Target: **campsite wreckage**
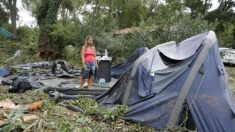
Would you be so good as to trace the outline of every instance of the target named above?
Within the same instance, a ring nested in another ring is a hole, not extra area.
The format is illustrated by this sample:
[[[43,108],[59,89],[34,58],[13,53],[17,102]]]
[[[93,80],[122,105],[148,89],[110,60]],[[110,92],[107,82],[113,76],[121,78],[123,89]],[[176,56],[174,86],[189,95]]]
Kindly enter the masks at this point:
[[[34,63],[16,66],[12,68],[21,68],[28,69],[34,67],[47,67],[49,70],[22,73],[12,76],[9,67],[0,69],[1,81],[3,85],[10,85],[9,92],[24,92],[25,90],[40,89],[49,94],[52,99],[58,102],[69,99],[74,99],[81,96],[95,99],[101,105],[111,107],[121,104],[128,106],[128,111],[121,117],[126,120],[139,123],[150,126],[158,130],[163,130],[170,127],[179,126],[183,124],[188,129],[203,132],[208,131],[235,131],[235,122],[234,118],[235,110],[235,106],[231,90],[228,85],[228,80],[224,65],[221,60],[216,35],[212,30],[189,38],[179,43],[173,41],[158,45],[151,49],[145,48],[138,49],[132,54],[122,63],[112,67],[111,72],[112,78],[111,82],[101,86],[95,82],[93,88],[89,89],[82,89],[78,88],[81,69],[72,67],[64,61],[56,61],[52,63],[46,62]],[[73,110],[82,112],[82,108],[65,104],[59,104]]]

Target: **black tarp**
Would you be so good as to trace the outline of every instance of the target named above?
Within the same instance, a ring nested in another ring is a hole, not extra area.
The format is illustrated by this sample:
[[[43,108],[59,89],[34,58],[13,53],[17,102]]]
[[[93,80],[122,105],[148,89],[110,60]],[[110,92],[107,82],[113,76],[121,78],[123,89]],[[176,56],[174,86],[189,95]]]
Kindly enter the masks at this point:
[[[10,80],[13,81],[9,84],[11,85],[9,89],[9,92],[18,93],[22,93],[28,90],[40,88],[42,86],[32,77],[26,77],[20,76],[22,77],[15,77]]]

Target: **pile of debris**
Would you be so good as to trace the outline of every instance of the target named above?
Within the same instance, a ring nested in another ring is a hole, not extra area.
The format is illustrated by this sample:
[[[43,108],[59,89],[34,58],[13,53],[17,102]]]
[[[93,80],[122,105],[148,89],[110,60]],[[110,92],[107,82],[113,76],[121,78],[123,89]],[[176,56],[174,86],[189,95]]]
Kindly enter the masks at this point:
[[[42,107],[43,103],[42,101],[38,101],[31,104],[26,105],[22,106],[16,105],[11,100],[8,99],[0,101],[0,131],[10,131],[16,128],[20,131],[29,129],[30,128],[30,124],[34,121],[40,119],[40,115],[39,115],[34,112],[38,110]],[[27,126],[29,127],[26,127]]]

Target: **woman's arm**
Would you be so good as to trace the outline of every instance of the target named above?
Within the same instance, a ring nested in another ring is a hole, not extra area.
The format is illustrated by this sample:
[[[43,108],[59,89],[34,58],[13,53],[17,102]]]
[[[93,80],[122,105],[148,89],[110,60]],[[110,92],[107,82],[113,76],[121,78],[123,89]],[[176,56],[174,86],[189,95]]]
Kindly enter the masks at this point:
[[[84,56],[85,50],[85,46],[83,46],[81,52],[82,62],[84,69],[86,67],[85,64],[85,60]]]
[[[95,64],[98,70],[98,62],[96,56],[96,50],[94,46],[94,54],[95,60]]]

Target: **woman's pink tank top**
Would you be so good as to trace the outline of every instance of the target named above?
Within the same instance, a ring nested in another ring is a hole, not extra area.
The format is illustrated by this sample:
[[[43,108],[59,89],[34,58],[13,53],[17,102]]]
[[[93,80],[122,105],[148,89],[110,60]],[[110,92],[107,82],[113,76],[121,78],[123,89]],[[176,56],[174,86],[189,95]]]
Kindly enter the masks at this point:
[[[85,49],[84,58],[86,63],[87,62],[94,62],[95,60],[95,54],[93,49]]]

